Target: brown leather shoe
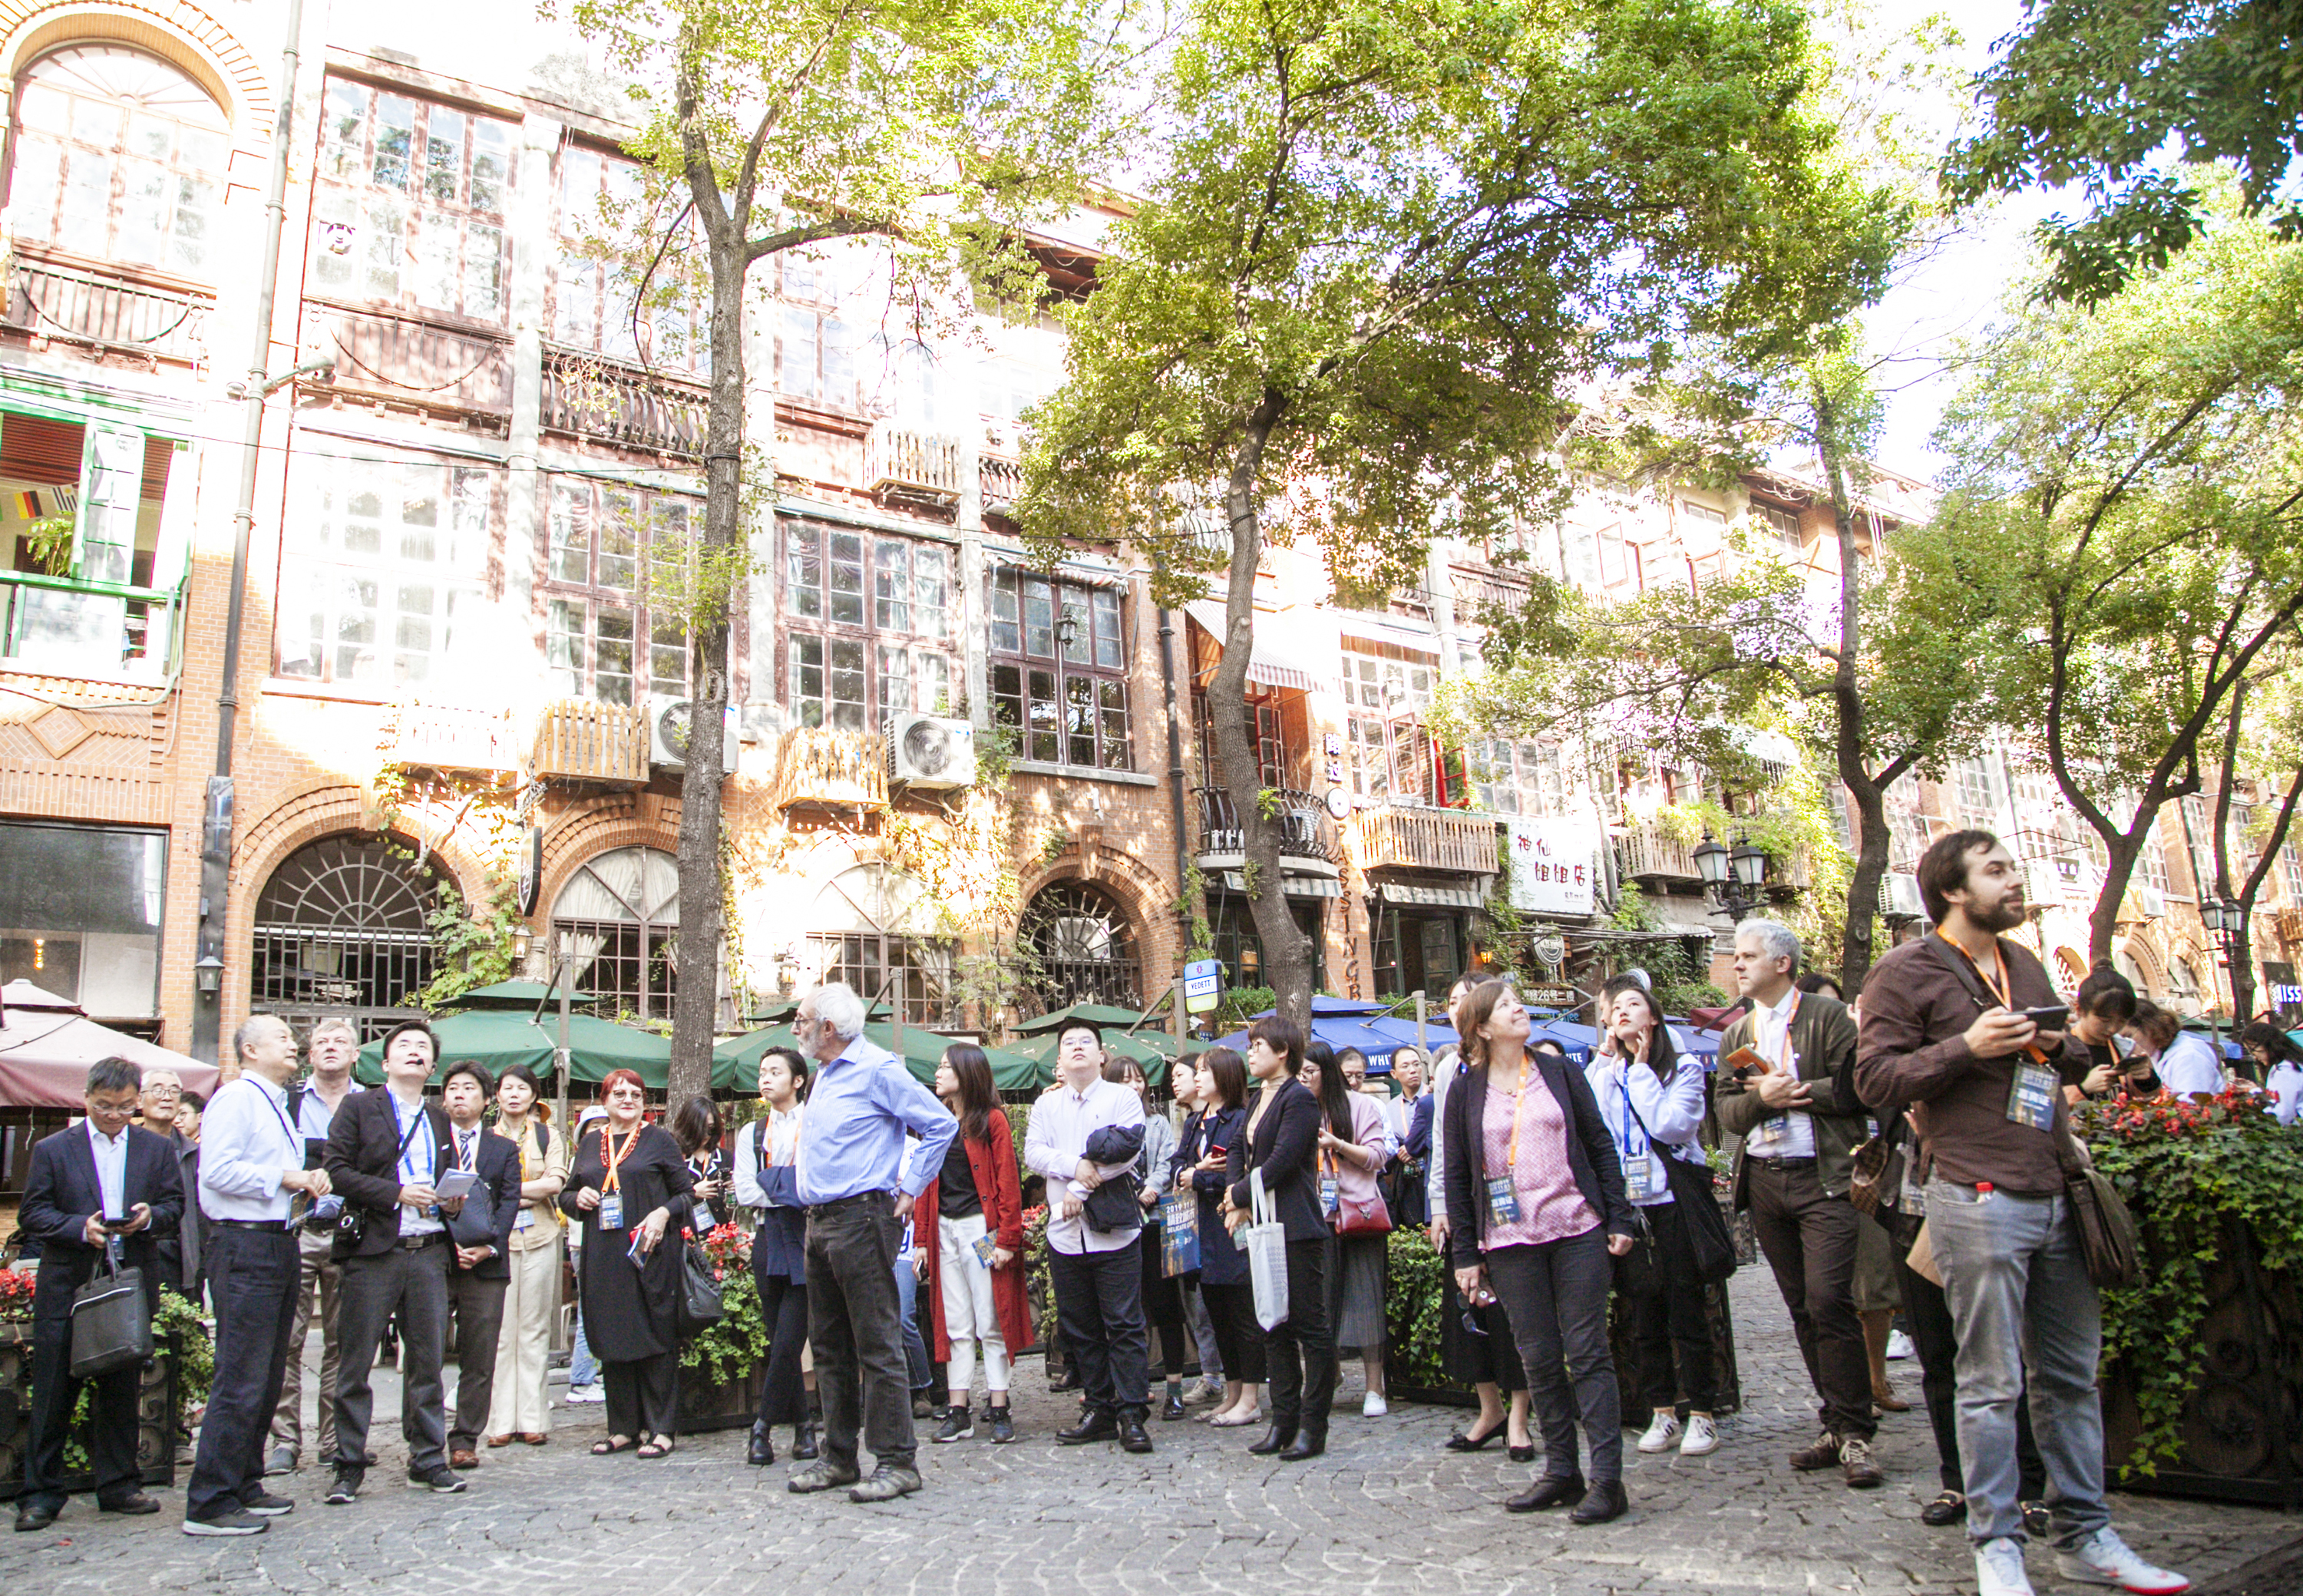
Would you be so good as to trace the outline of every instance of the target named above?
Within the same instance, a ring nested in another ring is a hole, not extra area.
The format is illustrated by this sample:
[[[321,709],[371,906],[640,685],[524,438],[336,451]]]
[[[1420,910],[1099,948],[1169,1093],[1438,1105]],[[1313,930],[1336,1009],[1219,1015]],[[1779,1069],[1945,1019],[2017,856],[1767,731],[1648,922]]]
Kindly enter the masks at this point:
[[[548,1435],[541,1432],[520,1432],[518,1437],[519,1440],[524,1444],[531,1446],[543,1446],[548,1443]]]
[[[1877,1488],[1884,1482],[1884,1475],[1874,1460],[1869,1441],[1850,1437],[1841,1447],[1840,1458],[1847,1485],[1852,1489],[1863,1490]]]
[[[487,1436],[485,1444],[492,1448],[500,1448],[509,1446],[515,1440],[513,1433],[507,1433]]]
[[[1825,1431],[1812,1446],[1790,1455],[1790,1464],[1794,1469],[1808,1472],[1831,1467],[1840,1461],[1840,1440],[1834,1432]]]
[[[450,1467],[458,1470],[473,1470],[480,1465],[476,1452],[468,1448],[457,1448],[451,1454]]]
[[[1911,1405],[1898,1397],[1891,1384],[1883,1384],[1875,1388],[1873,1401],[1876,1407],[1885,1412],[1901,1413],[1911,1411]]]

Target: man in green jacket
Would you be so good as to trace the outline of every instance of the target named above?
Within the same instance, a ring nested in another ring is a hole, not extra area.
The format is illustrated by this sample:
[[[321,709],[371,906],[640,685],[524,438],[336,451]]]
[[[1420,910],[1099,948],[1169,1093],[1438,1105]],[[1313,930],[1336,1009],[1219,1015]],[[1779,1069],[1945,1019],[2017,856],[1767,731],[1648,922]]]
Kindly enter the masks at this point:
[[[1821,1406],[1822,1434],[1814,1445],[1791,1456],[1794,1469],[1817,1470],[1840,1465],[1849,1487],[1869,1490],[1883,1482],[1869,1446],[1876,1430],[1868,1355],[1852,1290],[1861,1216],[1847,1200],[1854,1149],[1869,1133],[1863,1105],[1839,1092],[1856,1054],[1858,1026],[1845,1005],[1820,994],[1801,994],[1793,985],[1801,948],[1796,934],[1778,921],[1754,917],[1737,927],[1734,963],[1738,990],[1752,1007],[1721,1038],[1716,1112],[1722,1129],[1735,1138],[1734,1182],[1737,1206],[1748,1206],[1758,1241],[1777,1279]]]

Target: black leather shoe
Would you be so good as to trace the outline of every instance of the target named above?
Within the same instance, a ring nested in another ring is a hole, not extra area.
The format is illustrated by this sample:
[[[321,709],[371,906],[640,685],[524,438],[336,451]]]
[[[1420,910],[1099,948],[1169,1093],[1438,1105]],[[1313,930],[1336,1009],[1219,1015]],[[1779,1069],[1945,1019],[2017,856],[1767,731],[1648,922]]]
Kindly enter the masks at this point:
[[[1278,1454],[1281,1462],[1297,1462],[1323,1455],[1325,1448],[1325,1429],[1307,1424],[1301,1430],[1295,1441]]]
[[[1586,1482],[1579,1474],[1564,1477],[1547,1476],[1540,1479],[1526,1491],[1507,1499],[1504,1505],[1508,1512],[1524,1513],[1545,1509],[1573,1500],[1580,1501],[1587,1493]]]
[[[752,1425],[747,1453],[747,1464],[753,1466],[764,1466],[772,1465],[775,1459],[770,1427],[765,1423],[755,1420]]]
[[[1274,1424],[1269,1428],[1265,1436],[1247,1448],[1252,1455],[1269,1455],[1279,1453],[1295,1442],[1298,1426]]]
[[[1628,1510],[1628,1497],[1620,1481],[1604,1481],[1593,1484],[1589,1492],[1570,1515],[1571,1522],[1579,1524],[1593,1524],[1609,1522],[1622,1516]]]
[[[1923,1507],[1920,1513],[1922,1523],[1931,1527],[1943,1527],[1964,1521],[1968,1512],[1966,1499],[1960,1491],[1945,1489]]]
[[[1507,1454],[1510,1461],[1516,1464],[1528,1464],[1535,1461],[1536,1452],[1535,1446],[1531,1443],[1524,1447],[1515,1446],[1507,1446]]]
[[[1124,1451],[1135,1454],[1148,1454],[1153,1450],[1153,1444],[1145,1429],[1148,1409],[1130,1406],[1121,1412],[1118,1423],[1118,1443]]]
[[[1050,1381],[1049,1389],[1052,1392],[1073,1392],[1082,1389],[1081,1379],[1076,1370],[1067,1367],[1053,1380]]]
[[[1448,1449],[1457,1451],[1474,1451],[1483,1449],[1505,1433],[1506,1425],[1501,1423],[1475,1438],[1462,1431],[1452,1434],[1444,1444]]]
[[[125,1516],[144,1516],[160,1512],[160,1504],[154,1499],[139,1491],[135,1493],[99,1504],[100,1511]]]
[[[18,1533],[35,1533],[45,1530],[56,1520],[60,1508],[43,1504],[38,1507],[20,1506],[14,1516],[14,1530]]]
[[[819,1428],[817,1417],[812,1415],[795,1425],[795,1436],[791,1456],[796,1461],[815,1461],[820,1457]]]
[[[1160,1415],[1163,1422],[1183,1421],[1187,1415],[1187,1411],[1179,1393],[1166,1399]]]
[[[1121,1432],[1114,1414],[1103,1411],[1091,1409],[1077,1425],[1057,1431],[1057,1440],[1062,1445],[1079,1445],[1117,1440]]]

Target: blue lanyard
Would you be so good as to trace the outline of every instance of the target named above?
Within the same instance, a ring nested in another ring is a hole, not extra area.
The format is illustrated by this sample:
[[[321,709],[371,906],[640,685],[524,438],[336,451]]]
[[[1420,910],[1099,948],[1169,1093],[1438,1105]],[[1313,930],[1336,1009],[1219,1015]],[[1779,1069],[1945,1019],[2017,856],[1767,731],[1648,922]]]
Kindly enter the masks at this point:
[[[390,1099],[393,1110],[396,1128],[401,1134],[399,1168],[403,1178],[403,1184],[418,1183],[418,1172],[409,1155],[415,1140],[412,1127],[402,1123],[397,1097],[392,1095]],[[437,1149],[426,1138],[427,1162],[436,1165]],[[414,1111],[417,1123],[421,1125],[426,1118],[425,1106],[419,1102]]]
[[[1624,1076],[1619,1077],[1618,1086],[1623,1106],[1623,1123],[1621,1137],[1626,1159],[1643,1159],[1650,1155],[1651,1141],[1635,1116],[1628,1089],[1628,1077],[1631,1065],[1625,1064]],[[1632,1141],[1636,1132],[1638,1144],[1635,1150]]]

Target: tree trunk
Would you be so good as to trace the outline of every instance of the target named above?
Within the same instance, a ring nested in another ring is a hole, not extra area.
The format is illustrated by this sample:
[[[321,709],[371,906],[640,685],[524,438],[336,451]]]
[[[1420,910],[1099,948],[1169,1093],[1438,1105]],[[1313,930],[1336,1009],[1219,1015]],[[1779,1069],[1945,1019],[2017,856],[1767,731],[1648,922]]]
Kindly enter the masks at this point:
[[[1838,776],[1855,805],[1858,855],[1847,890],[1840,977],[1842,992],[1857,994],[1874,960],[1873,929],[1878,912],[1878,890],[1890,857],[1884,798],[1885,789],[1909,767],[1908,756],[1897,759],[1877,779],[1865,764],[1863,746],[1865,710],[1858,666],[1860,648],[1860,563],[1843,455],[1836,430],[1836,407],[1818,390],[1815,395],[1818,452],[1831,501],[1841,565],[1839,638],[1832,688],[1835,716],[1835,759]]]
[[[2111,962],[2119,910],[2149,830],[2147,822],[2140,831],[2106,835],[2098,828],[2107,849],[2104,883],[2088,917],[2090,967]]]
[[[2242,902],[2239,930],[2233,935],[2229,954],[2229,975],[2233,1003],[2233,1029],[2244,1026],[2254,1015],[2256,988],[2252,968],[2251,941],[2251,904]]]
[[[1224,648],[1207,695],[1219,774],[1241,826],[1251,911],[1278,1012],[1309,1026],[1311,990],[1309,945],[1295,921],[1282,887],[1280,862],[1281,820],[1262,811],[1261,768],[1246,730],[1245,684],[1253,647],[1253,595],[1261,546],[1255,498],[1261,452],[1286,401],[1269,393],[1250,420],[1226,486],[1226,505],[1231,536]]]

